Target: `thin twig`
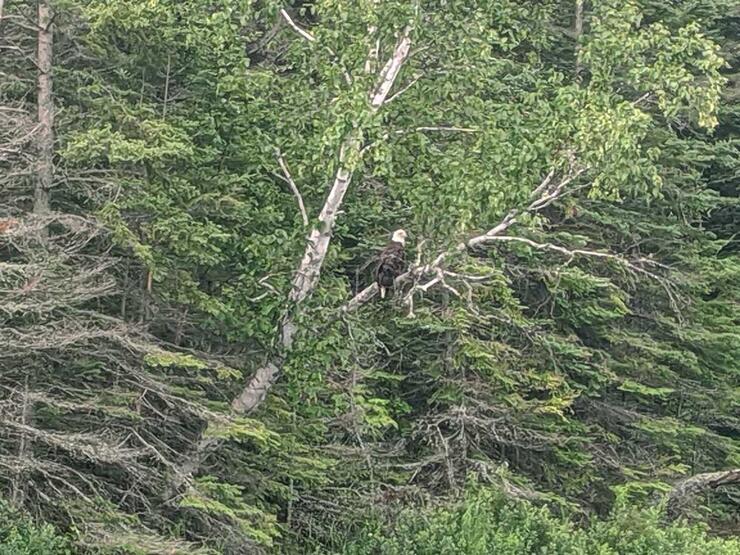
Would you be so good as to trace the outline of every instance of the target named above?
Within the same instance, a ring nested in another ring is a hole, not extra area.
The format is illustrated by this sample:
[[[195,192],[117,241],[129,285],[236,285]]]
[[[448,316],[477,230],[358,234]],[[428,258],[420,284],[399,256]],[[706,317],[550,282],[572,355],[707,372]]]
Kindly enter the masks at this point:
[[[431,131],[452,132],[475,133],[479,131],[478,129],[474,128],[463,127],[449,126],[422,126],[414,129],[414,131]]]
[[[292,19],[285,9],[281,9],[280,13],[289,25],[301,36],[308,41],[313,42],[316,40],[314,36],[307,31],[298,26]]]
[[[279,149],[276,149],[276,156],[279,164],[283,172],[283,177],[277,174],[273,174],[285,181],[290,187],[297,200],[297,201],[304,225],[306,228],[309,224],[309,220],[302,196],[292,177],[287,165]]]
[[[390,103],[403,94],[407,91],[423,77],[423,73],[417,75],[406,85],[397,92],[388,98],[386,103]]]

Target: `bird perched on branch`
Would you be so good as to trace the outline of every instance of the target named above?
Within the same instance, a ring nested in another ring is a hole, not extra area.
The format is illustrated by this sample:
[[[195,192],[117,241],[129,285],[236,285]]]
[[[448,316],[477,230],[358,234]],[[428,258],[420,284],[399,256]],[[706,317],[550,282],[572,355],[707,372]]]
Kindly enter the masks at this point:
[[[405,272],[406,267],[405,258],[405,241],[408,234],[402,229],[397,229],[393,234],[390,241],[380,254],[375,276],[377,285],[378,285],[381,299],[385,298],[388,289],[392,288],[397,277]]]

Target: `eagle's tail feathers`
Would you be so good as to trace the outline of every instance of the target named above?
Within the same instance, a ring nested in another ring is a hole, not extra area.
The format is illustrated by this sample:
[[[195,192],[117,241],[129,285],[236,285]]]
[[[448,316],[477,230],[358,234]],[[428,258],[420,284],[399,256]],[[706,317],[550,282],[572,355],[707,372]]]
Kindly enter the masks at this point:
[[[380,294],[380,298],[383,299],[385,298],[386,294],[386,288],[383,286],[379,286]]]

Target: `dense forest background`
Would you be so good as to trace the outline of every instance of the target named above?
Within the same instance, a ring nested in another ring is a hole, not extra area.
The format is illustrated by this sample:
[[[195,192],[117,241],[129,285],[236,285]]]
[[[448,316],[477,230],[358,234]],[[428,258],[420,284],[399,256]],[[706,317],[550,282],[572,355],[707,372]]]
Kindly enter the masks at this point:
[[[740,6],[736,0],[313,0],[302,2],[239,0],[0,0],[0,554],[88,553],[599,553],[740,553],[740,346]],[[372,275],[377,254],[397,227],[408,231],[407,266],[390,299],[379,300]]]

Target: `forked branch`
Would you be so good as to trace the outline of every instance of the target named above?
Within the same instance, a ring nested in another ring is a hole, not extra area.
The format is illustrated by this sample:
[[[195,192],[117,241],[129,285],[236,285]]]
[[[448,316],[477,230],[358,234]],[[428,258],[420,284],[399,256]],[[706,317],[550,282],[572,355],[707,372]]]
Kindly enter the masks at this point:
[[[399,285],[410,281],[417,282],[426,275],[433,275],[432,284],[417,284],[413,287],[423,287],[422,291],[427,291],[433,284],[444,282],[444,275],[439,273],[445,260],[454,255],[459,254],[489,241],[499,236],[517,222],[519,217],[525,214],[538,212],[568,192],[567,186],[588,169],[576,167],[571,155],[568,172],[554,184],[555,169],[551,170],[532,192],[533,199],[525,209],[511,209],[499,223],[484,234],[472,237],[466,241],[458,244],[453,248],[439,253],[431,263],[424,265],[417,264],[408,271],[397,278],[395,282]],[[378,292],[377,284],[373,283],[354,296],[342,309],[346,312],[351,312],[372,299]]]
[[[279,11],[281,15],[292,29],[296,32],[302,37],[310,42],[314,42],[316,39],[312,34],[298,26],[293,20],[284,8]]]
[[[666,267],[650,258],[629,259],[617,254],[589,249],[572,249],[551,243],[541,243],[525,237],[504,235],[523,215],[537,213],[565,195],[574,192],[580,188],[567,188],[573,181],[585,172],[587,168],[577,167],[571,154],[568,170],[562,178],[555,180],[555,170],[551,170],[532,192],[530,203],[525,209],[511,209],[500,222],[486,233],[472,237],[451,249],[441,252],[430,263],[422,265],[418,262],[395,280],[398,285],[410,282],[414,283],[403,297],[410,317],[414,317],[414,295],[427,293],[432,287],[441,287],[460,299],[462,295],[453,284],[459,283],[466,288],[468,303],[472,307],[472,285],[490,279],[494,275],[466,275],[447,270],[444,266],[445,261],[452,256],[496,242],[508,242],[524,244],[534,249],[558,253],[568,257],[569,261],[577,257],[588,257],[612,260],[634,273],[646,276],[657,282],[665,291],[675,313],[680,314],[675,291],[670,281],[647,268]],[[346,312],[353,311],[374,297],[377,292],[377,284],[372,284],[361,291],[342,308]]]

